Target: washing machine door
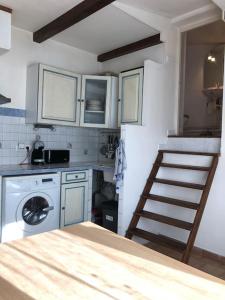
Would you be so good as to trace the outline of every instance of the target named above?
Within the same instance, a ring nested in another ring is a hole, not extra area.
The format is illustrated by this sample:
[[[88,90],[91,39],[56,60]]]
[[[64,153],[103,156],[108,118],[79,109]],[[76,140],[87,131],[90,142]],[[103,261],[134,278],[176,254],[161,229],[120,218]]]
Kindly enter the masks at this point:
[[[21,229],[27,232],[37,232],[44,227],[47,222],[50,215],[54,209],[54,207],[53,203],[51,199],[47,194],[43,193],[33,193],[28,195],[20,202],[20,203],[17,210],[17,223]]]

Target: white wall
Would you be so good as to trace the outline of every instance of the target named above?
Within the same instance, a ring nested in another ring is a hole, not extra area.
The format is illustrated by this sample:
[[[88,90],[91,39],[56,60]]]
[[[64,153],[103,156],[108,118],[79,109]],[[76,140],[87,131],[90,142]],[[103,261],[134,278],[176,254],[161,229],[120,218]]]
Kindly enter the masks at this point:
[[[160,45],[143,50],[103,64],[103,68],[106,72],[110,70],[117,72],[138,67],[144,64],[144,74],[143,107],[143,126],[138,126],[128,125],[122,126],[121,135],[125,142],[127,161],[128,168],[125,172],[123,191],[120,193],[118,225],[118,232],[123,235],[127,229],[133,213],[143,189],[156,156],[159,144],[166,142],[167,134],[168,129],[176,131],[177,127],[178,111],[178,94],[179,52],[180,36],[178,30],[172,25],[168,19],[153,13],[146,12],[142,10],[134,8],[128,5],[116,4],[116,6],[120,8],[140,21],[159,30],[161,34],[161,39],[164,43]]]
[[[221,154],[216,174],[209,197],[207,205],[207,209],[202,223],[200,229],[198,237],[199,244],[204,248],[221,255],[225,256],[225,236],[224,232],[225,224],[225,200],[224,202],[225,188],[224,180],[225,176],[225,104],[223,107],[223,115],[221,145]],[[225,99],[225,93],[224,91],[223,99]],[[225,84],[225,75],[224,77],[224,86]]]
[[[164,64],[159,64],[149,60],[145,62],[144,69],[143,113],[143,126],[124,125],[122,129],[122,136],[125,141],[127,165],[128,165],[125,175],[123,191],[120,196],[119,211],[119,233],[124,234],[128,226],[135,208],[138,200],[142,192],[153,163],[156,157],[159,144],[166,143],[167,130],[174,127],[174,106],[175,108],[174,81],[169,78],[175,78],[176,70],[176,66],[172,60]]]
[[[165,47],[162,43],[161,45],[156,46],[139,51],[114,59],[108,61],[103,63],[102,66],[104,72],[110,71],[118,74],[119,73],[123,71],[127,70],[144,66],[144,61],[148,59],[150,59],[153,61],[158,62],[162,62],[162,58],[164,58]]]
[[[126,153],[126,157],[128,166],[125,172],[124,185],[123,190],[120,196],[119,209],[119,233],[124,235],[127,229],[136,206],[145,184],[153,163],[157,154],[159,144],[164,144],[165,148],[195,151],[205,151],[218,152],[220,148],[220,139],[202,139],[198,141],[195,139],[174,139],[169,144],[166,135],[167,128],[173,128],[173,120],[175,112],[174,82],[176,79],[175,65],[169,63],[164,65],[149,61],[145,61],[145,68],[144,93],[143,114],[144,126],[138,126],[124,125],[122,128],[122,136],[125,141]],[[225,122],[223,122],[223,129],[221,156],[218,167],[203,217],[196,241],[195,246],[199,247],[218,254],[225,256],[225,240],[224,236],[225,220],[225,200],[224,202],[225,188],[224,182],[225,174]],[[188,189],[178,190],[172,187],[155,185],[152,193],[195,202],[200,199],[200,192]],[[185,241],[188,236],[183,230],[178,229],[155,222],[145,221],[140,221],[139,227],[153,232],[167,235],[179,240]],[[180,208],[169,207],[161,204],[151,202],[151,206],[146,208],[152,211],[191,222],[193,221],[194,215],[193,211]],[[189,171],[168,170],[159,172],[159,177],[203,184],[206,178],[206,174],[202,173],[194,174]],[[197,165],[205,165],[211,163],[208,157],[194,157],[192,163],[187,157],[185,161],[178,161],[177,155],[167,162]],[[223,113],[225,119],[225,107]]]
[[[196,246],[218,254],[225,255],[225,240],[222,238],[224,225],[224,203],[221,191],[222,186],[220,181],[221,175],[222,166],[220,161],[210,193],[200,226],[195,244]],[[174,149],[184,151],[215,152],[220,152],[220,138],[168,138],[168,143],[162,147],[166,149]],[[154,184],[151,193],[192,202],[199,203],[202,191],[191,189],[158,184]],[[160,168],[157,176],[161,178],[194,183],[205,184],[207,176],[207,172],[194,171],[188,170]],[[189,222],[193,222],[195,214],[195,211],[191,210],[155,202],[150,202],[147,208],[156,213],[183,220]],[[201,156],[169,154],[164,154],[164,162],[169,163],[189,165],[210,166],[212,158],[205,156]],[[141,224],[141,226],[146,226],[151,229],[152,232],[163,234],[172,238],[186,242],[188,236],[188,232],[184,230],[151,221],[148,221]]]
[[[32,33],[13,28],[12,33],[12,48],[9,52],[5,53],[0,56],[0,93],[8,97],[12,98],[12,103],[4,106],[8,107],[25,109],[26,85],[26,70],[28,65],[32,63],[39,62],[79,73],[90,74],[98,72],[101,70],[101,64],[97,62],[96,56],[87,52],[50,40],[47,41],[41,44],[34,43],[32,40]]]
[[[165,64],[159,65],[149,60],[145,64],[144,97],[143,110],[144,126],[122,126],[122,136],[125,141],[127,160],[128,166],[125,172],[124,185],[123,190],[120,195],[119,210],[119,233],[123,235],[127,229],[150,171],[153,163],[156,157],[159,144],[167,143],[166,133],[167,129],[174,130],[178,127],[178,122],[179,108],[178,104],[179,68],[179,44],[180,42],[178,33],[174,30],[166,32],[165,25],[161,29],[166,42],[165,47],[165,57],[152,56],[154,61],[165,61],[169,57],[169,64]],[[225,122],[222,123],[223,127],[221,143],[221,154],[218,167],[198,234],[195,245],[212,252],[225,256],[225,240],[224,236],[225,220],[225,200],[224,202],[225,188],[224,182],[225,174]],[[153,229],[155,233],[162,231],[178,239],[184,240],[188,236],[179,230],[172,230],[160,225],[155,222],[150,224],[146,221],[139,224],[141,228]],[[203,183],[206,174],[195,175],[185,174],[177,172],[166,172],[172,176],[185,179],[194,182],[198,180]],[[201,141],[201,151],[216,151],[219,149],[220,141],[215,139],[215,142],[205,141]],[[190,201],[199,198],[199,192],[187,190],[182,192],[182,198]],[[194,215],[190,210],[185,212],[178,208],[177,212],[177,217],[189,221],[193,220]],[[112,61],[104,65],[105,70],[109,65],[112,70],[117,71],[124,69],[124,67],[121,60],[117,62]],[[181,147],[196,150],[196,142],[189,139],[186,144],[181,142]],[[155,203],[153,210],[170,215],[172,212]],[[159,193],[170,193],[174,193],[165,186],[158,188]],[[149,23],[147,13],[143,13],[139,11],[139,13],[134,12],[133,16],[145,15],[145,23]],[[130,59],[128,63],[131,67],[136,66],[139,61]],[[193,162],[200,163],[199,157],[195,157]],[[175,147],[179,146],[176,141],[170,146]],[[225,121],[225,105],[223,108],[223,118]],[[208,163],[210,162],[203,159],[203,163]],[[164,172],[159,175],[165,176]]]
[[[144,104],[143,112],[144,126],[123,126],[122,133],[125,143],[128,167],[125,173],[124,184],[123,190],[120,196],[119,211],[119,234],[125,234],[145,183],[157,154],[158,145],[167,143],[166,133],[167,129],[175,129],[174,117],[178,123],[178,108],[175,87],[178,81],[177,72],[177,61],[170,57],[169,63],[160,65],[151,61],[146,61],[145,66],[144,95]],[[225,174],[225,122],[223,122],[223,130],[221,142],[221,154],[218,167],[208,200],[196,241],[194,245],[207,250],[225,256],[225,240],[224,236],[225,220],[225,200],[224,202],[225,188],[224,182]],[[139,225],[140,228],[151,230],[156,233],[162,233],[181,240],[185,240],[188,236],[183,231],[157,223],[148,221],[142,221]],[[185,145],[184,141],[181,146],[175,141],[170,145],[173,149],[182,146],[182,150],[209,151],[219,151],[220,142],[217,138],[215,141],[202,141],[200,144],[201,149],[196,148],[196,141],[188,139]],[[174,217],[174,210],[177,217],[187,221],[192,221],[194,217],[193,211],[179,209],[175,210],[166,208],[161,205],[151,203],[151,208],[153,211]],[[188,174],[170,170],[167,174],[162,172],[158,175],[167,178],[169,176],[173,179],[203,183],[206,178],[206,174]],[[200,196],[199,191],[190,191],[189,189],[185,191],[178,191],[180,198],[189,201],[198,201]],[[163,195],[175,196],[174,191],[166,186],[162,187],[156,186],[154,192]],[[199,157],[195,157],[192,164],[201,164]],[[174,56],[179,49],[178,45],[179,41],[174,42],[175,51]],[[211,163],[203,158],[202,164]],[[223,108],[223,117],[225,120],[225,105]],[[178,162],[176,157],[174,158]]]

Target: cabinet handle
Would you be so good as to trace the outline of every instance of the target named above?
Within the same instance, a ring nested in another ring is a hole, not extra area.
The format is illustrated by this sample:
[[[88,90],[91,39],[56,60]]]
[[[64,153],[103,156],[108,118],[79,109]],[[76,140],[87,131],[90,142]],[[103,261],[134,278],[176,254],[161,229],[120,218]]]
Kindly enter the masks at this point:
[[[121,102],[121,99],[118,99],[118,102]]]
[[[65,207],[62,207],[62,210],[65,210]]]

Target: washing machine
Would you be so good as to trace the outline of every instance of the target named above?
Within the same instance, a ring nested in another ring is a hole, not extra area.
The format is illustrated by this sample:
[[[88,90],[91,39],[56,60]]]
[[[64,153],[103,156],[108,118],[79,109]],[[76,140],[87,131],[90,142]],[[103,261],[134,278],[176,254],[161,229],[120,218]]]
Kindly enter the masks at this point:
[[[1,241],[6,242],[52,230],[59,228],[60,200],[60,176],[57,172],[53,174],[49,174],[15,177],[7,177],[3,178],[3,188],[2,211],[2,230]]]

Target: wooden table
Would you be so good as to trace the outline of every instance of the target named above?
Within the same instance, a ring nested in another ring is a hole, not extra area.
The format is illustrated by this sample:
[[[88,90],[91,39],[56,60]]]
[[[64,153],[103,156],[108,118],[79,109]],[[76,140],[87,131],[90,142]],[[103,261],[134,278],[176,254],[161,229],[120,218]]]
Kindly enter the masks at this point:
[[[6,244],[0,245],[0,299],[9,300],[31,300],[36,299],[40,300],[92,299],[127,299],[190,300],[225,299],[225,282],[135,243],[88,222],[78,225],[69,227],[63,230],[58,230],[38,235]]]

